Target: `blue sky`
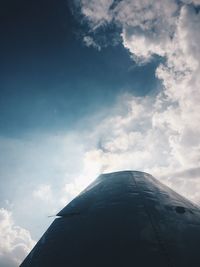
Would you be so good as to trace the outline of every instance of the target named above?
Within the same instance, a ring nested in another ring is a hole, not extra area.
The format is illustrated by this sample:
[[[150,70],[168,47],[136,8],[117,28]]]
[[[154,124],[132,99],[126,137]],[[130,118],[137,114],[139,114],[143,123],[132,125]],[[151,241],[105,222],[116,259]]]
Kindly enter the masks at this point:
[[[156,88],[156,81],[154,74],[157,63],[156,61],[137,68],[131,59],[129,53],[120,43],[115,46],[107,46],[99,51],[91,47],[86,47],[81,39],[86,26],[71,14],[70,9],[64,1],[57,3],[51,0],[47,5],[45,1],[33,1],[29,3],[23,1],[14,3],[6,3],[1,12],[4,13],[4,26],[2,34],[1,53],[1,103],[0,107],[1,117],[1,134],[6,135],[18,135],[37,130],[43,131],[67,129],[67,123],[70,128],[83,116],[96,111],[102,106],[113,104],[117,95],[124,91],[134,92],[138,95],[143,95]],[[141,77],[145,74],[145,80]]]
[[[99,51],[93,47],[87,47],[82,40],[82,36],[87,27],[86,23],[82,23],[77,17],[72,15],[72,8],[64,2],[49,1],[47,6],[46,1],[33,1],[29,3],[23,1],[19,3],[5,3],[2,12],[4,19],[4,25],[2,29],[1,58],[1,79],[0,83],[1,93],[0,99],[1,103],[0,108],[1,117],[0,122],[0,132],[2,140],[1,152],[1,162],[2,178],[0,182],[2,190],[0,200],[3,208],[5,204],[5,200],[15,204],[21,199],[27,198],[30,193],[38,183],[45,183],[52,179],[58,183],[54,175],[55,170],[51,170],[49,165],[38,166],[37,160],[31,155],[33,146],[37,145],[35,158],[44,145],[40,144],[40,139],[45,139],[45,136],[52,136],[63,135],[90,127],[81,123],[93,114],[97,113],[114,104],[118,95],[127,92],[140,96],[144,96],[157,88],[157,81],[154,74],[158,62],[154,60],[148,64],[139,67],[133,62],[127,49],[120,43],[116,45],[107,45]],[[36,161],[34,168],[39,169],[31,180],[29,172],[26,168],[27,164],[32,165]],[[20,208],[16,207],[19,212],[16,216],[21,217]],[[42,153],[48,153],[46,147]],[[30,157],[27,163],[23,161]],[[44,155],[44,157],[51,157],[51,155]],[[42,157],[42,161],[49,160]],[[25,203],[18,203],[19,207]],[[28,154],[24,159],[23,154]],[[52,154],[56,153],[53,149]],[[18,174],[17,171],[24,174]]]
[[[199,82],[200,51],[199,46],[200,37],[199,32],[200,21],[198,0],[190,0],[140,1],[85,0],[69,1],[7,1],[1,6],[0,93],[0,238],[5,245],[0,248],[3,252],[0,258],[0,265],[4,267],[15,267],[24,258],[52,220],[48,215],[54,215],[100,173],[128,169],[145,171],[149,172],[196,203],[200,203],[199,191],[200,187],[200,150],[199,105],[200,95],[198,86]],[[11,236],[10,242],[6,241],[6,236]]]

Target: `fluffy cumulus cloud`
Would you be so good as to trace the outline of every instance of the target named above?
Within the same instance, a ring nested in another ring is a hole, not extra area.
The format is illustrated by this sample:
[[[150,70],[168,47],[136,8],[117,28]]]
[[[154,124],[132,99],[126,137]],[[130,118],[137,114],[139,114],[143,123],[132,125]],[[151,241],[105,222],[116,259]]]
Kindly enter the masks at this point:
[[[200,92],[199,88],[200,80],[200,30],[200,15],[198,6],[200,1],[185,1],[166,0],[160,1],[148,0],[94,1],[80,1],[84,16],[93,31],[110,23],[114,23],[121,27],[121,36],[124,47],[130,51],[130,55],[139,65],[151,61],[155,55],[163,58],[162,64],[158,65],[155,75],[162,83],[162,88],[156,96],[152,97],[148,96],[142,99],[134,96],[123,96],[118,103],[118,110],[115,115],[109,116],[99,124],[93,134],[98,141],[96,148],[89,150],[85,156],[86,160],[91,162],[98,162],[99,171],[112,171],[117,169],[132,168],[148,171],[157,176],[163,177],[164,181],[196,202],[200,201],[198,193],[200,185],[200,128],[199,124],[200,118]]]
[[[20,227],[15,225],[13,221],[11,212],[10,212],[5,209],[0,209],[0,266],[3,267],[17,267],[25,257],[26,255],[30,250],[33,246],[35,242],[32,239],[29,232],[26,230]]]
[[[102,25],[106,23],[111,21],[112,17],[110,13],[109,9],[113,2],[113,0],[98,0],[100,1],[92,0],[84,0],[82,1],[81,2],[81,10],[83,14],[87,17],[93,27],[93,28],[97,28]]]

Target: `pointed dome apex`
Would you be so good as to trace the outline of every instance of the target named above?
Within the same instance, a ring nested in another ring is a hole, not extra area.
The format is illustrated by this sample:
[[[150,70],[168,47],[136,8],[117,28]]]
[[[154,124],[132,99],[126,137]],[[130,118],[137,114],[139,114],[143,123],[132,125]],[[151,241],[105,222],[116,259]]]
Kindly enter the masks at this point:
[[[22,264],[21,267],[42,267],[46,266],[51,267],[59,266],[80,267],[118,267],[137,266],[144,267],[148,266],[159,267],[195,267],[200,266],[200,255],[199,251],[200,237],[200,211],[198,207],[166,186],[161,183],[150,175],[146,173],[134,171],[123,171],[119,172],[111,173],[101,175],[89,186],[56,215],[60,216],[55,220],[32,251]]]

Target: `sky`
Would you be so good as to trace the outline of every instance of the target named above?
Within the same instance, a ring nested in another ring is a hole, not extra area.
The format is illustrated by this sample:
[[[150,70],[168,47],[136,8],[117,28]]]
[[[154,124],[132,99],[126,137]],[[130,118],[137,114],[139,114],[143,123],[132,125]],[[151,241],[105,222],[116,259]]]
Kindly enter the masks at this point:
[[[54,219],[54,215],[101,173],[130,169],[148,172],[195,203],[200,204],[200,92],[199,88],[200,54],[200,0],[77,0],[71,1],[41,0],[19,1],[9,0],[1,4],[0,15],[0,33],[1,37],[0,48],[0,267],[14,267],[18,266]]]

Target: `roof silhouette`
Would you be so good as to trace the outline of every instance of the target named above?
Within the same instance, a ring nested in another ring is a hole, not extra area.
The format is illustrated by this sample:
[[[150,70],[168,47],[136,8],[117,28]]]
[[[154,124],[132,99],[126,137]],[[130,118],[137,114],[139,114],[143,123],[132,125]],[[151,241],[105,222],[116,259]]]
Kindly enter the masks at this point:
[[[196,267],[200,266],[200,253],[199,249],[200,241],[200,209],[195,205],[166,186],[161,183],[149,174],[135,171],[123,171],[107,174],[102,174],[88,187],[57,214],[58,216],[21,265],[21,267],[95,267],[127,267],[131,266],[142,267]]]

